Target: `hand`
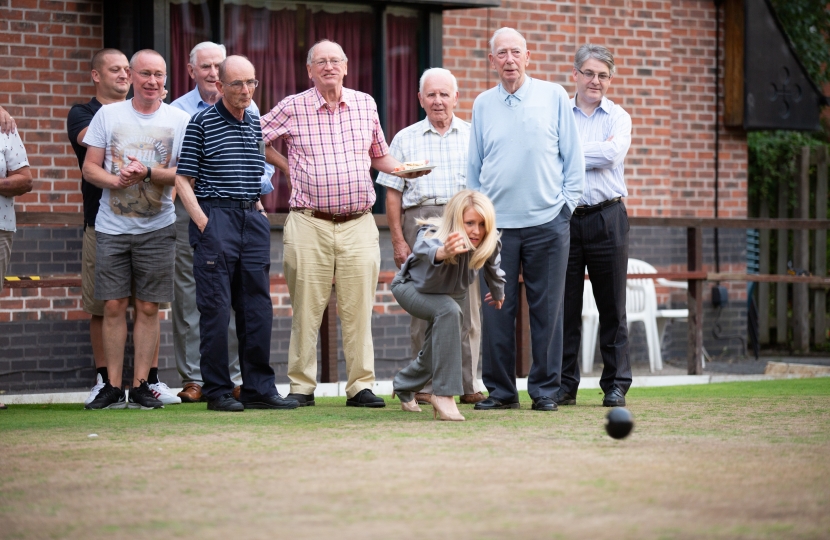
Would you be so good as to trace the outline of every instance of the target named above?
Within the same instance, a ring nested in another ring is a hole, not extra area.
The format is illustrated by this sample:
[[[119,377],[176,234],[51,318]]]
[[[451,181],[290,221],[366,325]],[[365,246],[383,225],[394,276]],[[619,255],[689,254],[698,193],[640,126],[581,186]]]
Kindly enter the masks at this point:
[[[501,309],[504,301],[502,300],[497,301],[493,300],[492,295],[492,294],[488,292],[485,297],[484,300],[488,305],[492,306],[496,309]]]
[[[147,176],[148,168],[141,163],[138,159],[133,156],[126,156],[131,162],[126,166],[121,168],[119,172],[119,183],[122,188],[134,185],[144,180]]]
[[[399,269],[411,253],[411,251],[408,245],[405,241],[402,241],[398,243],[393,242],[394,262]]]
[[[17,127],[14,119],[4,108],[0,107],[0,132],[4,134],[10,134],[16,131]]]
[[[163,102],[168,94],[168,90],[165,88],[163,88],[162,91],[161,95],[159,99],[162,103]]]
[[[467,247],[461,234],[456,232],[450,234],[442,247],[438,249],[435,260],[440,261],[468,251]]]
[[[205,216],[200,222],[196,224],[200,232],[200,233],[204,233],[204,231],[206,227],[208,222],[208,218]]]
[[[431,170],[426,170],[424,171],[417,171],[413,172],[403,173],[400,176],[407,179],[415,179],[425,175],[431,174]]]

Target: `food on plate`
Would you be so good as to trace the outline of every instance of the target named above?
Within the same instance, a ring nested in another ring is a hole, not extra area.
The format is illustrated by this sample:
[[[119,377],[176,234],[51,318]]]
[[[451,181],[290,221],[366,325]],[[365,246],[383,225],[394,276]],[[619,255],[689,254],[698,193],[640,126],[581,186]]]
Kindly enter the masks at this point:
[[[402,172],[415,169],[421,168],[427,166],[430,160],[421,160],[419,161],[415,161],[405,162],[400,166],[393,169],[393,172]]]

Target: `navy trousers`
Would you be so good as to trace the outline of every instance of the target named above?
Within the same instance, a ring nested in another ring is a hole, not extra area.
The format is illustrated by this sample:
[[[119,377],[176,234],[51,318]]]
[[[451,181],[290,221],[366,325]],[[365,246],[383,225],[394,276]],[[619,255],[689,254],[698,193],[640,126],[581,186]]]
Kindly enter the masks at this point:
[[[234,201],[200,202],[200,206],[208,217],[208,224],[202,234],[191,220],[189,232],[190,242],[194,249],[193,268],[196,287],[196,301],[200,314],[200,365],[204,384],[202,391],[209,401],[233,391],[234,386],[229,371],[228,346],[228,329],[231,306],[235,311],[242,381],[241,400],[276,394],[274,371],[270,365],[270,344],[273,314],[270,293],[270,225],[267,218],[253,208],[227,207]]]
[[[581,340],[583,296],[585,272],[587,268],[599,313],[600,326],[599,336],[600,348],[603,364],[600,386],[606,393],[616,386],[625,394],[632,382],[626,313],[626,284],[628,253],[629,223],[625,207],[622,202],[594,213],[581,216],[573,215],[570,226],[571,236],[564,300],[564,347],[562,369],[562,391],[576,397],[580,380],[579,353]]]
[[[515,324],[518,306],[518,279],[521,272],[525,283],[530,319],[532,362],[528,378],[528,391],[531,398],[554,397],[560,388],[562,355],[562,315],[564,286],[570,239],[569,223],[571,215],[566,205],[559,215],[550,222],[539,226],[517,229],[502,229],[501,269],[506,273],[505,300],[500,311],[483,303],[482,348],[483,354],[482,369],[483,381],[491,396],[502,401],[518,401],[515,372],[516,366]],[[482,298],[488,290],[482,274],[481,282]]]

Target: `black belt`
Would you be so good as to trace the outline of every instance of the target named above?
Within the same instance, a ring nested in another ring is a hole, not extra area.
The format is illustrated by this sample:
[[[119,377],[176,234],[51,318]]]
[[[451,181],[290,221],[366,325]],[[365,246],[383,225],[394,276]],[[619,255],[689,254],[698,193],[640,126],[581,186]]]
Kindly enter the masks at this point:
[[[203,198],[201,199],[197,199],[199,203],[206,203],[213,207],[230,208],[251,209],[255,208],[257,201],[246,201],[218,198]]]
[[[577,216],[587,215],[601,210],[614,205],[621,202],[621,197],[616,197],[616,198],[609,200],[593,205],[588,206],[584,205],[575,207],[573,214]]]

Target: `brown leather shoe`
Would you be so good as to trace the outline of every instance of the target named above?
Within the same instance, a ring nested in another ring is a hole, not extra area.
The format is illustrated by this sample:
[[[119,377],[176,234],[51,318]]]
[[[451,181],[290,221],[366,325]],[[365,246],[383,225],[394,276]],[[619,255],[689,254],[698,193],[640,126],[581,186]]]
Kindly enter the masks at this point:
[[[475,404],[482,401],[486,399],[482,392],[477,392],[473,394],[465,394],[460,397],[460,403],[465,404]]]
[[[241,391],[241,386],[235,386],[232,392],[233,397],[238,401],[240,399]]]
[[[185,384],[182,391],[177,394],[178,397],[181,398],[182,402],[189,403],[194,403],[202,401],[203,395],[202,396],[201,386],[197,383],[191,382]]]
[[[418,404],[425,405],[431,404],[431,398],[432,394],[428,393],[420,393],[420,392],[415,394],[415,399]]]

